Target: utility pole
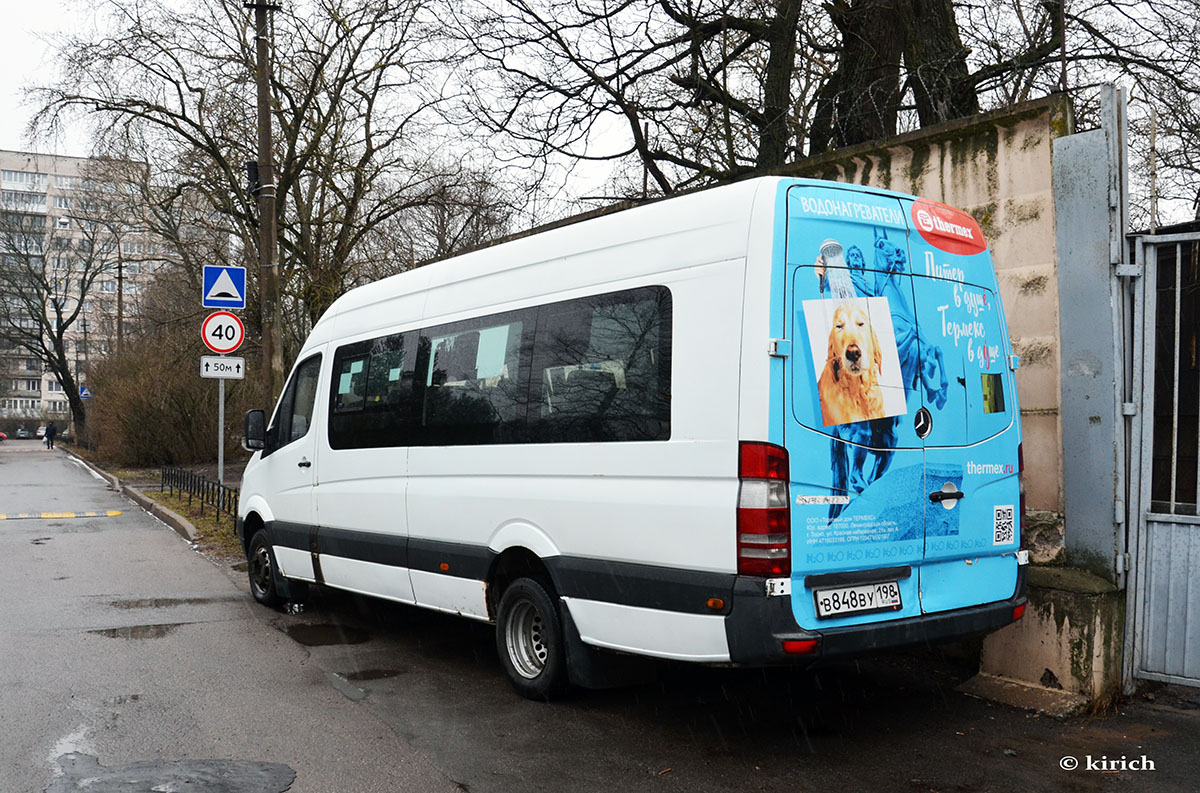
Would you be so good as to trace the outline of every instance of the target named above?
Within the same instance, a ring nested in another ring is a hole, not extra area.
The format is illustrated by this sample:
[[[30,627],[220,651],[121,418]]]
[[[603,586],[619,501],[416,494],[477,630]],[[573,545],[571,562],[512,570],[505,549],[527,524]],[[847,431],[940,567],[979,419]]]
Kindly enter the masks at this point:
[[[263,381],[268,399],[273,402],[281,390],[283,377],[282,347],[278,324],[279,284],[276,260],[277,237],[276,224],[276,185],[273,165],[270,86],[271,64],[269,12],[280,8],[277,3],[244,1],[243,6],[255,10],[256,74],[258,134],[258,163],[260,186],[258,193],[259,235],[259,289],[260,295]]]
[[[124,280],[123,253],[120,248],[120,239],[118,236],[117,249],[117,316],[116,339],[116,350],[118,354],[123,351],[124,323]]]

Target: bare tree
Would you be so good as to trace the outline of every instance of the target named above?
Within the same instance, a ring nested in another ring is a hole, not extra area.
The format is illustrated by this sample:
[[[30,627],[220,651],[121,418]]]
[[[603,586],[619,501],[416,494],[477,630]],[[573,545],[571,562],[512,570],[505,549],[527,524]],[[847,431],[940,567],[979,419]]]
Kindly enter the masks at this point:
[[[436,156],[444,142],[427,111],[444,99],[438,90],[446,52],[438,43],[437,24],[422,1],[313,0],[288,5],[274,15],[275,72],[272,80],[282,312],[292,323],[285,345],[294,351],[303,335],[338,295],[378,265],[367,253],[387,247],[383,236],[410,210],[434,202],[446,187],[476,178],[466,158]],[[44,129],[82,113],[97,122],[98,138],[114,151],[132,153],[150,163],[159,195],[156,217],[165,238],[173,235],[170,218],[198,199],[247,262],[256,246],[256,216],[245,162],[253,160],[252,25],[239,3],[199,0],[188,4],[145,4],[130,0],[97,0],[101,31],[59,41],[63,79],[39,92],[44,108],[37,122]],[[433,165],[454,162],[451,170]]]
[[[1200,115],[1200,3],[1195,0],[1066,0],[1065,5],[1041,0],[980,0],[958,6],[961,28],[981,106],[985,109],[1023,101],[1067,88],[1073,98],[1079,125],[1085,128],[1098,122],[1098,85],[1114,83],[1126,87],[1130,92],[1131,164],[1135,181],[1133,223],[1148,223],[1149,118],[1153,109],[1158,115],[1157,150],[1154,154],[1159,166],[1158,195],[1172,218],[1192,217],[1200,194]],[[1055,32],[1061,20],[1065,25],[1065,40]]]
[[[973,66],[959,30],[955,5],[949,0],[661,0],[654,2],[596,0],[480,0],[451,6],[455,29],[475,60],[464,81],[471,116],[489,131],[503,135],[519,153],[537,161],[557,154],[572,159],[636,160],[657,192],[669,193],[696,183],[726,180],[777,167],[809,154],[893,135],[901,123],[930,124],[979,112],[979,83],[1043,58],[1056,47],[1058,25],[1041,30],[1024,51]],[[602,132],[619,124],[623,145],[614,145]]]
[[[40,361],[62,387],[77,427],[82,431],[86,425],[86,410],[79,392],[79,334],[102,330],[93,326],[99,320],[112,318],[110,313],[100,310],[102,294],[111,293],[119,299],[120,289],[115,280],[120,272],[122,236],[127,218],[119,209],[123,204],[120,185],[86,178],[70,209],[48,222],[45,193],[14,193],[6,196],[0,209],[0,327],[0,344],[19,350]],[[119,310],[113,326],[104,335],[121,333]]]
[[[515,155],[537,163],[553,157],[634,161],[644,170],[647,189],[666,194],[699,182],[734,178],[758,168],[776,167],[796,155],[797,124],[804,125],[805,113],[797,113],[796,85],[811,86],[830,66],[833,47],[799,46],[802,31],[807,46],[829,37],[820,7],[802,0],[702,0],[698,2],[606,0],[497,0],[465,4],[447,3],[446,13],[472,59],[463,79],[467,115],[509,144]]]

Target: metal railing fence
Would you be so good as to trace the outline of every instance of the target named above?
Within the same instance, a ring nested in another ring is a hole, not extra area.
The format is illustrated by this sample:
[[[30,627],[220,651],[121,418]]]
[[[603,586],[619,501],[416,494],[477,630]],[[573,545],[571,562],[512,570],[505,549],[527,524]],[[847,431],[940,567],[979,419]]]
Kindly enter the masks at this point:
[[[162,466],[161,470],[160,492],[167,491],[172,495],[178,493],[181,498],[186,496],[188,505],[192,505],[194,500],[199,501],[201,516],[206,506],[215,509],[218,523],[222,514],[227,515],[232,523],[236,518],[240,490],[210,480],[194,472],[182,468]]]

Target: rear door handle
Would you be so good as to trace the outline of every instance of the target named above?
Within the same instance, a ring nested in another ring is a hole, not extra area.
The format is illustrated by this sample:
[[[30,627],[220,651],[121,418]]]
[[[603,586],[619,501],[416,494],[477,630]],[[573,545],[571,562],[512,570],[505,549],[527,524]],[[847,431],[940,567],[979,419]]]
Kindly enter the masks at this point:
[[[298,463],[298,467],[307,468],[311,467],[312,463],[306,459],[301,459]]]
[[[938,490],[930,493],[929,498],[931,502],[938,503],[946,500],[955,499],[961,499],[966,496],[963,492],[955,490],[948,491],[942,490]]]

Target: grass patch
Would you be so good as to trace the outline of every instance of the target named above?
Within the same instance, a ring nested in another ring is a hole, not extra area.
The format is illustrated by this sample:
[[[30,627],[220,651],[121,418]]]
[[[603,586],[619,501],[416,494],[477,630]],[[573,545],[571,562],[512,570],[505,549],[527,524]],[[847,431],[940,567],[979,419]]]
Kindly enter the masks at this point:
[[[155,468],[134,469],[124,468],[105,468],[109,473],[124,481],[153,481],[157,482],[161,480],[161,469]]]
[[[243,550],[236,536],[232,519],[226,514],[218,514],[213,507],[206,505],[201,509],[200,501],[194,497],[190,506],[186,496],[172,495],[168,491],[142,490],[144,494],[158,503],[184,517],[194,525],[197,531],[196,543],[203,552],[222,557],[243,557]]]

